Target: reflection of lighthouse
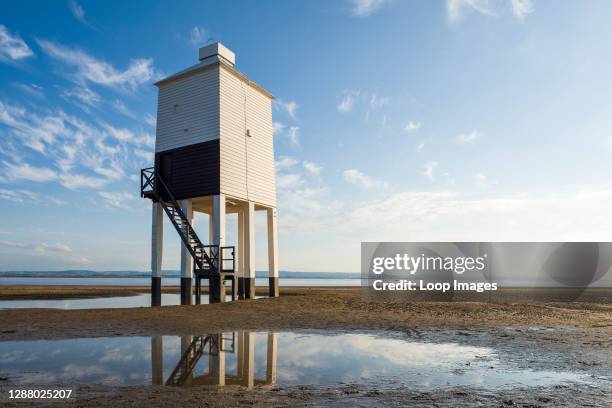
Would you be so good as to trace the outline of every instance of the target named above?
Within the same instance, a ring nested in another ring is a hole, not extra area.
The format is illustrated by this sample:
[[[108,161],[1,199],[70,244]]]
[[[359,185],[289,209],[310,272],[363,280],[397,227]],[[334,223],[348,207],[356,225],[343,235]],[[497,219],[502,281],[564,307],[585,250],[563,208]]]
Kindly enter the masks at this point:
[[[256,359],[255,346],[255,333],[248,331],[242,332],[224,333],[202,336],[181,336],[181,358],[164,384],[169,385],[239,385],[251,388],[256,385],[268,385],[275,384],[276,380],[277,348],[277,333],[267,333],[266,374],[265,379],[255,379],[255,363]],[[152,368],[152,381],[154,385],[163,385],[163,349],[161,336],[156,336],[151,338]],[[227,374],[226,357],[227,353],[236,355],[236,367],[235,374]],[[208,359],[207,372],[198,376],[194,371],[199,360],[205,355]]]
[[[152,372],[152,385],[163,385],[163,341],[161,336],[151,336],[151,350]]]

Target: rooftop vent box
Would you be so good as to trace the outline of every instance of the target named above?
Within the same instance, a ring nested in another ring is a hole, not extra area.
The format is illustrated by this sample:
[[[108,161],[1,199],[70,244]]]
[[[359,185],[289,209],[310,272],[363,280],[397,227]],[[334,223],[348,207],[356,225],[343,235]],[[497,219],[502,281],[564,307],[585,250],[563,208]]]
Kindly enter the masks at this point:
[[[199,49],[199,60],[202,61],[216,57],[224,60],[229,63],[233,66],[235,65],[235,53],[230,50],[220,43],[214,43],[207,46],[203,47]]]

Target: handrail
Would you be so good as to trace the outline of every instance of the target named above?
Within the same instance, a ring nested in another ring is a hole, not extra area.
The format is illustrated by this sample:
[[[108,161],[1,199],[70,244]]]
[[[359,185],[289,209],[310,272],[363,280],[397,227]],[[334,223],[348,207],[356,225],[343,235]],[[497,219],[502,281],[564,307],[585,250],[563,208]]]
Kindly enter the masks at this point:
[[[208,265],[211,270],[216,273],[225,272],[235,272],[235,246],[204,245],[192,227],[183,210],[177,201],[161,176],[154,167],[141,169],[141,197],[147,197],[153,199],[154,202],[161,202],[162,206],[181,238],[184,244],[193,257],[194,269],[204,269],[204,262]],[[224,263],[231,260],[231,268],[225,268]],[[225,257],[225,252],[231,249],[231,257]],[[172,202],[172,213],[169,207],[165,202]],[[181,220],[180,226],[175,218],[177,214]],[[165,196],[169,200],[164,200]],[[194,241],[193,245],[190,240]]]

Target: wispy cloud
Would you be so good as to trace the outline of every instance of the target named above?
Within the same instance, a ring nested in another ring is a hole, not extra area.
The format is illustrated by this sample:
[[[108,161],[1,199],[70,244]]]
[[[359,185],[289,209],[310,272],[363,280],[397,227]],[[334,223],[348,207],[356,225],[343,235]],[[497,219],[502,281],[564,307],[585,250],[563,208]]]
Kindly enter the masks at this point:
[[[32,83],[28,84],[24,83],[17,82],[13,83],[13,87],[14,86],[23,92],[38,99],[43,99],[45,95],[44,92],[44,88],[38,85]]]
[[[531,0],[512,0],[512,10],[514,15],[520,20],[524,20],[525,16],[529,14],[533,13],[534,9],[533,4]]]
[[[290,173],[292,174],[280,174],[276,176],[276,184],[278,188],[283,189],[294,189],[302,185],[304,182],[300,174]]]
[[[92,26],[85,16],[85,11],[83,7],[78,3],[74,0],[70,0],[68,4],[71,12],[75,19],[81,23],[89,27],[93,27]]]
[[[472,131],[472,132],[461,134],[456,138],[456,142],[460,144],[471,144],[475,142],[477,140],[481,138],[481,133],[475,130]]]
[[[26,163],[18,164],[14,164],[6,162],[3,162],[4,166],[4,179],[9,182],[25,180],[27,181],[44,182],[55,180],[58,178],[57,172],[51,169],[43,167],[35,167]]]
[[[209,43],[212,39],[209,32],[205,27],[199,26],[195,26],[190,30],[189,37],[189,42],[192,46],[197,48],[202,47]]]
[[[131,111],[123,101],[119,99],[115,99],[115,100],[111,102],[111,105],[120,113],[130,118],[135,119],[136,115]]]
[[[102,99],[100,95],[85,86],[77,86],[69,90],[62,91],[62,96],[66,99],[70,100],[73,98],[91,107],[98,107]]]
[[[311,161],[306,160],[302,162],[302,164],[304,168],[310,176],[314,177],[318,177],[320,176],[323,169],[322,167]]]
[[[108,207],[118,208],[122,208],[126,209],[138,207],[137,203],[138,197],[132,193],[128,192],[118,192],[102,191],[98,193]]]
[[[299,146],[300,142],[300,128],[296,126],[291,126],[288,131],[287,134],[288,139],[290,144],[295,147],[295,146]]]
[[[70,246],[63,244],[32,243],[28,243],[8,241],[0,241],[0,247],[17,249],[32,250],[38,253],[57,252],[62,253],[73,252]]]
[[[274,101],[274,105],[277,110],[285,112],[288,115],[293,119],[296,119],[297,109],[298,111],[299,105],[294,101],[287,101],[280,99],[278,99]]]
[[[428,161],[423,167],[421,174],[427,178],[432,181],[435,181],[435,176],[434,172],[436,168],[437,168],[439,163],[436,161]]]
[[[11,34],[5,25],[0,25],[0,60],[7,61],[12,60],[14,61],[29,57],[34,55],[34,53],[23,39],[17,34]]]
[[[157,119],[156,118],[156,117],[150,114],[146,114],[144,121],[150,126],[156,126]]]
[[[109,179],[98,177],[93,177],[80,174],[71,174],[67,173],[60,175],[61,184],[65,187],[69,189],[74,190],[84,188],[97,189],[102,188],[107,185],[110,181]]]
[[[359,95],[359,91],[345,91],[341,98],[341,99],[337,107],[338,110],[343,113],[351,112],[354,109],[356,97]]]
[[[370,189],[380,187],[386,187],[386,183],[375,179],[367,175],[356,169],[348,169],[343,171],[343,175],[344,179],[348,182],[362,187],[366,189]]]
[[[391,102],[391,98],[380,94],[376,92],[363,91],[358,89],[345,89],[338,95],[339,101],[337,107],[338,111],[344,114],[348,114],[354,111],[362,112],[364,115],[366,123],[369,121],[372,114],[377,111],[382,111],[383,113],[380,122],[383,128],[387,125],[387,117],[382,109]]]
[[[277,170],[282,170],[290,168],[296,165],[299,162],[295,158],[287,156],[280,156],[278,160],[275,163],[275,164]]]
[[[409,121],[409,123],[405,125],[404,130],[404,131],[409,132],[415,131],[421,127],[421,123],[419,122]]]
[[[498,16],[509,10],[516,19],[524,20],[525,16],[532,13],[534,9],[532,0],[514,0],[508,1],[486,0],[446,0],[446,9],[448,20],[453,23],[460,21],[466,12],[475,12],[487,16]]]
[[[37,194],[31,191],[22,189],[18,189],[12,190],[10,189],[0,188],[0,199],[3,200],[19,203],[30,201],[35,201],[39,198]]]
[[[364,18],[369,16],[379,11],[384,6],[390,1],[388,0],[351,0],[351,12],[352,16]]]
[[[76,69],[72,76],[77,83],[83,84],[89,82],[99,85],[119,89],[129,89],[133,90],[140,85],[149,81],[159,76],[153,66],[153,60],[141,58],[131,60],[127,68],[123,70],[118,69],[109,63],[98,59],[77,48],[71,48],[58,43],[46,40],[38,39],[37,42],[46,54],[58,61]]]
[[[273,122],[273,130],[275,137],[279,138],[292,147],[298,147],[300,144],[300,128],[297,126],[292,126],[286,127],[285,125],[278,122]]]
[[[41,116],[22,108],[0,101],[0,124],[8,127],[6,133],[6,146],[23,145],[39,153],[46,164],[41,166],[39,161],[26,161],[22,158],[0,151],[8,159],[3,161],[0,170],[0,182],[8,183],[31,182],[56,182],[69,189],[90,188],[100,188],[125,178],[126,173],[133,173],[144,161],[150,163],[154,145],[154,136],[146,132],[117,127],[101,121],[94,125],[60,111]]]
[[[273,133],[274,135],[281,134],[284,130],[286,127],[286,125],[280,122],[274,121],[273,124]]]
[[[381,108],[385,106],[390,102],[390,98],[389,97],[381,96],[376,93],[371,93],[369,97],[369,104],[371,108],[376,109]]]
[[[491,181],[485,174],[481,173],[477,173],[474,177],[474,184],[479,187],[488,187],[497,184],[497,182]]]

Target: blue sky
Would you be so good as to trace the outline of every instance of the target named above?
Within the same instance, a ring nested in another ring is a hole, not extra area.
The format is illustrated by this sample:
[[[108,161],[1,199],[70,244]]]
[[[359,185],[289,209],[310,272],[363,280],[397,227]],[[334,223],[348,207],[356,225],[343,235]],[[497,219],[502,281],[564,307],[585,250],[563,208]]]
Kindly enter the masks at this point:
[[[155,131],[156,90],[152,82],[197,62],[197,47],[219,40],[237,53],[237,68],[277,96],[274,109],[279,215],[280,269],[315,271],[358,271],[360,241],[495,240],[610,241],[612,222],[606,217],[612,189],[609,179],[612,150],[612,49],[611,2],[590,2],[588,7],[572,1],[484,0],[407,1],[348,0],[344,1],[194,2],[15,2],[5,5],[0,20],[0,225],[0,269],[149,269],[150,204],[138,196],[137,170],[151,164]],[[179,268],[179,238],[167,227],[165,236],[164,269]],[[266,269],[265,225],[262,217],[258,221],[257,268]],[[229,219],[229,242],[235,240],[235,220]],[[206,231],[207,220],[196,218],[196,227]]]

